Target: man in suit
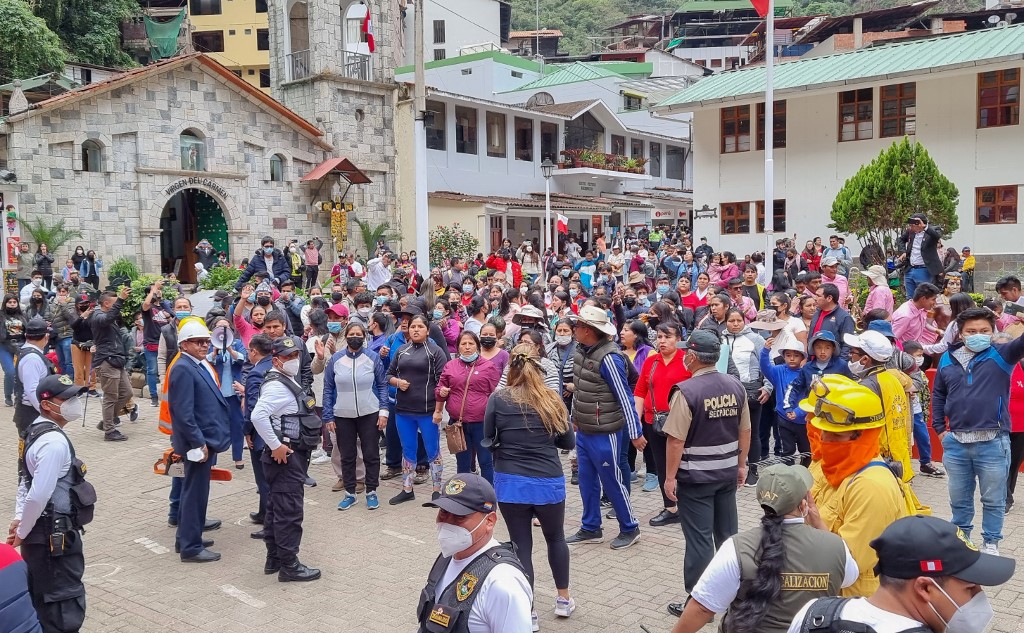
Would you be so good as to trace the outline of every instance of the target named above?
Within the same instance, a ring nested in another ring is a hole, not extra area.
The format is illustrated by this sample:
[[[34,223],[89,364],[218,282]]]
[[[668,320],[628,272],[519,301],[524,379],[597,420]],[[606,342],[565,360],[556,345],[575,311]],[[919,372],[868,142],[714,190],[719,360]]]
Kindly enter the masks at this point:
[[[904,281],[907,296],[912,297],[917,286],[922,283],[933,283],[938,285],[938,279],[944,270],[937,246],[942,234],[941,228],[929,224],[926,215],[919,213],[915,213],[908,218],[908,228],[900,238],[900,242],[905,251],[901,259],[905,266]]]
[[[176,453],[184,458],[185,474],[182,485],[176,544],[176,548],[183,562],[212,562],[220,559],[220,554],[205,549],[214,542],[203,539],[202,534],[205,524],[210,485],[211,470],[217,454],[230,446],[228,402],[222,396],[215,371],[205,359],[210,345],[210,332],[200,319],[184,322],[178,332],[178,343],[181,355],[168,374],[168,403],[173,424],[172,445]]]

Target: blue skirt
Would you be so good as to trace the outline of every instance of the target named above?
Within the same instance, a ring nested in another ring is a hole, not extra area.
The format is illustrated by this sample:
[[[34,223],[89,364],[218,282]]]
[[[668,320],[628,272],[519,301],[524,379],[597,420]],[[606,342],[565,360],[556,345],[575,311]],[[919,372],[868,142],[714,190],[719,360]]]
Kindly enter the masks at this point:
[[[555,504],[565,501],[566,497],[565,477],[543,478],[538,478],[498,472],[494,472],[494,486],[498,502],[537,505],[546,505]]]

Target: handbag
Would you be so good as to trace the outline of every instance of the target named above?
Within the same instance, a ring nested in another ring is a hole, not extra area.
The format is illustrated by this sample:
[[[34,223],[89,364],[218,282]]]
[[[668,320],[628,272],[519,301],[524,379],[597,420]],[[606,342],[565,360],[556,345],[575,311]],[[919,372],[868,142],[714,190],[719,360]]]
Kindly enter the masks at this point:
[[[449,424],[445,429],[445,433],[449,451],[453,455],[464,451],[468,448],[466,443],[464,430],[462,426],[462,418],[468,394],[468,390],[475,365],[475,364],[469,368],[458,419],[455,424]]]
[[[654,374],[658,363],[657,359],[652,364],[652,370],[649,377],[649,389],[651,389],[651,393],[653,416],[652,425],[654,432],[661,436],[665,436],[664,428],[667,420],[668,412],[659,412],[654,405],[653,382]]]

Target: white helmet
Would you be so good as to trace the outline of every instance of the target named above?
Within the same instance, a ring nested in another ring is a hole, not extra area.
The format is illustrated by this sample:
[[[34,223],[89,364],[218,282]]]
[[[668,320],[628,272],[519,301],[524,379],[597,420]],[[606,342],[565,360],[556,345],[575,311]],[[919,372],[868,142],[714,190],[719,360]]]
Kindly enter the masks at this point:
[[[203,321],[197,317],[184,320],[180,326],[178,332],[178,343],[194,339],[211,339],[211,333]]]

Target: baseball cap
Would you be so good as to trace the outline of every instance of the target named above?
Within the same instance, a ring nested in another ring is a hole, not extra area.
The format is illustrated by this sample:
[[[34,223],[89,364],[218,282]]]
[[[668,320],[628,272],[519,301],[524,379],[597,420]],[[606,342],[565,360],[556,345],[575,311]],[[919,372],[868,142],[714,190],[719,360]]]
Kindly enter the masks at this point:
[[[37,398],[40,402],[46,400],[57,398],[63,400],[79,395],[88,391],[88,387],[83,385],[75,385],[71,377],[66,374],[60,375],[49,375],[40,380],[37,386],[36,393]]]
[[[272,352],[273,356],[287,356],[300,351],[302,347],[301,340],[296,337],[288,336],[284,336],[273,341]]]
[[[48,332],[48,327],[46,321],[37,315],[28,321],[25,327],[25,334],[27,338],[35,340],[46,336]]]
[[[325,312],[332,313],[339,317],[348,318],[350,315],[348,308],[344,305],[340,303],[335,303],[326,309]]]
[[[721,343],[718,337],[715,333],[708,330],[697,329],[692,332],[686,341],[677,342],[676,347],[679,349],[688,350],[692,350],[699,353],[718,354],[721,349]]]
[[[962,252],[971,252],[971,247],[967,246],[965,246],[962,248]]]
[[[844,335],[844,342],[851,347],[859,348],[866,354],[873,359],[877,361],[886,361],[892,356],[894,347],[891,342],[887,339],[885,335],[877,331],[869,329],[863,332],[859,335],[851,334]]]
[[[891,323],[882,319],[876,319],[868,324],[867,330],[877,332],[882,334],[889,339],[894,339],[895,335],[892,329]]]
[[[454,515],[465,516],[478,512],[488,514],[496,511],[497,504],[496,493],[490,483],[481,476],[471,473],[461,473],[448,480],[441,488],[440,496],[436,499],[423,504],[423,507],[435,507]]]
[[[956,525],[937,517],[918,515],[901,518],[889,525],[880,536],[869,543],[877,553],[879,561],[874,570],[876,574],[901,579],[910,579],[920,577],[954,577],[966,582],[987,586],[1001,585],[1011,578],[1015,569],[1015,559],[982,553]]]
[[[839,345],[837,340],[833,332],[825,330],[821,330],[811,338],[808,344],[808,349],[813,350],[813,344],[819,341],[824,341],[832,343],[835,348],[838,349]]]
[[[922,213],[916,213],[909,216],[908,220],[908,224],[917,221],[927,224],[927,216]]]
[[[829,256],[822,258],[820,264],[823,266],[835,266],[839,264],[838,259],[834,256]]]
[[[813,477],[807,468],[800,465],[774,464],[762,470],[756,488],[756,496],[760,505],[769,507],[779,516],[793,512],[799,505],[813,485]]]

